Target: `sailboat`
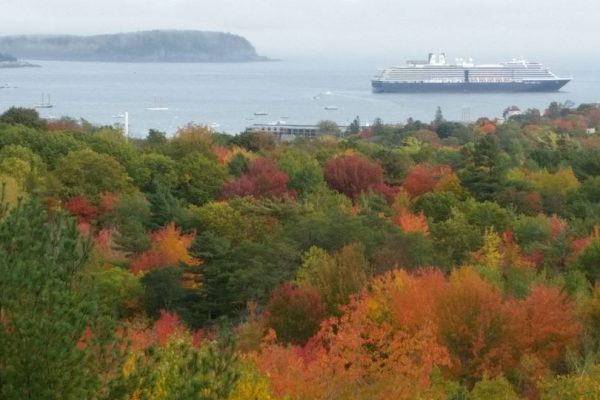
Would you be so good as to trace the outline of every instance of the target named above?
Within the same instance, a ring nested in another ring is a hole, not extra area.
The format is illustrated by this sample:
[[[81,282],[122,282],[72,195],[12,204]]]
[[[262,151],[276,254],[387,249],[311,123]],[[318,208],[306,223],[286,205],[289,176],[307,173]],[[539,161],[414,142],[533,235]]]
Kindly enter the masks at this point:
[[[52,108],[53,106],[50,101],[50,96],[49,94],[46,100],[44,94],[42,94],[42,98],[41,103],[37,104],[34,105],[34,108]]]
[[[153,107],[147,107],[146,110],[149,111],[168,111],[169,109],[168,107],[164,107],[157,106]]]
[[[163,107],[165,106],[160,105],[158,101],[157,100],[155,105],[150,107],[146,107],[145,110],[150,111],[167,111],[170,109],[167,107]]]

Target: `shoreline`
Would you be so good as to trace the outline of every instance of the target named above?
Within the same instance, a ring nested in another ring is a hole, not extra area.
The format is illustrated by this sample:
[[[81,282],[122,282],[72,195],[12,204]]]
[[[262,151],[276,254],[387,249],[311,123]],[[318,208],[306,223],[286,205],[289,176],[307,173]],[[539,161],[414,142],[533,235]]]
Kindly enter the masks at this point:
[[[38,68],[42,66],[35,64],[34,64],[24,61],[0,61],[0,69],[5,68]]]

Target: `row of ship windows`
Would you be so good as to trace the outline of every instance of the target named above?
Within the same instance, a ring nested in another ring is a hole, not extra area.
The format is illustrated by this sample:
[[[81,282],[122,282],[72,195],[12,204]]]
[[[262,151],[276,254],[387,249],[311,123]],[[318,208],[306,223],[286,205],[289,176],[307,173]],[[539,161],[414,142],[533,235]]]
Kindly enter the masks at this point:
[[[423,79],[421,80],[389,80],[386,82],[395,83],[465,83],[465,81],[460,79]],[[521,80],[517,80],[506,78],[483,78],[479,79],[470,79],[468,83],[501,83],[522,82]],[[530,81],[525,81],[526,83]]]
[[[547,71],[547,68],[538,68],[512,67],[510,68],[499,66],[471,68],[459,66],[440,67],[436,66],[436,67],[411,68],[389,68],[396,70],[430,70],[434,71],[453,70],[468,70],[472,71],[491,70],[500,70],[523,71],[531,70],[536,71]]]
[[[550,74],[549,70],[526,70],[528,69],[518,70],[495,69],[475,70],[451,69],[424,70],[414,69],[404,69],[400,70],[385,70],[384,73],[391,73],[414,74],[425,74],[458,73],[463,73],[467,71],[471,74],[485,73],[516,74]]]
[[[489,73],[500,74],[540,74],[545,75],[551,73],[548,71],[538,71],[526,70],[514,71],[502,69],[497,70],[466,70],[471,74],[485,74]],[[387,73],[414,74],[463,74],[465,70],[432,70],[428,71],[420,70],[389,70],[384,72]]]
[[[446,73],[444,74],[385,74],[384,76],[388,78],[398,78],[402,77],[419,78],[433,78],[442,76],[453,77],[464,77],[464,74],[456,73]],[[529,78],[533,77],[546,78],[554,77],[550,74],[545,75],[539,74],[488,74],[479,73],[475,74],[469,74],[469,77],[498,77],[523,78],[527,77]]]
[[[253,130],[257,131],[276,132],[284,134],[306,134],[315,135],[317,130],[313,129],[294,129],[286,128],[280,127],[282,128],[272,127],[274,128],[268,127],[264,127],[266,128],[256,128]]]

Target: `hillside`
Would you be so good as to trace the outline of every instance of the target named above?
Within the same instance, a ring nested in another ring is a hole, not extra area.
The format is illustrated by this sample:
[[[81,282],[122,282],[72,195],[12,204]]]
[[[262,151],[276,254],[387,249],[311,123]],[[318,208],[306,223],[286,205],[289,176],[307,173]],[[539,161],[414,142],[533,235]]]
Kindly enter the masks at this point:
[[[16,57],[13,56],[8,54],[0,53],[0,62],[12,62],[17,61]]]
[[[126,138],[118,127],[99,127],[67,117],[45,121],[36,110],[13,107],[0,114],[0,399],[80,399],[303,400],[326,399],[379,400],[397,399],[528,400],[600,399],[600,136],[600,105],[552,102],[546,110],[506,108],[504,121],[482,118],[468,124],[445,120],[440,109],[431,123],[410,119],[403,124],[386,124],[378,119],[367,128],[357,119],[345,133],[286,142],[267,132],[245,132],[233,137],[190,122],[171,136],[151,129],[145,139]]]
[[[24,61],[17,60],[17,58],[12,55],[0,52],[0,68],[9,68],[32,67],[38,67],[38,65],[32,64],[28,62]]]
[[[196,31],[167,31],[155,30],[148,31],[88,36],[60,35],[25,35],[0,37],[0,52],[9,53],[19,58],[45,60],[126,62],[237,62],[266,61],[266,57],[259,56],[250,42],[243,37],[229,33]]]

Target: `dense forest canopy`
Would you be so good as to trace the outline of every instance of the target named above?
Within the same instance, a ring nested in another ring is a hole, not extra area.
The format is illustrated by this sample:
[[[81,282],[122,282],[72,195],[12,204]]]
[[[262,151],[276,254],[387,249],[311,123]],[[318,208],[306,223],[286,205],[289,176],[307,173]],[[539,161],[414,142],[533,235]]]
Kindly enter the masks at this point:
[[[249,41],[241,36],[220,32],[163,30],[146,31],[88,36],[60,35],[25,35],[0,37],[0,51],[11,53],[20,58],[43,60],[87,61],[132,62],[234,62],[263,61],[268,59],[258,55]]]
[[[545,111],[507,108],[505,120],[480,119],[470,125],[445,120],[440,109],[431,123],[412,120],[394,126],[379,120],[366,129],[357,122],[343,136],[328,135],[282,143],[266,132],[246,132],[232,137],[193,123],[182,127],[171,137],[152,129],[144,139],[125,138],[120,130],[67,118],[45,121],[33,109],[11,108],[0,115],[0,181],[3,185],[0,212],[0,399],[24,398],[51,399],[561,399],[600,397],[600,134],[600,106],[552,103]]]

